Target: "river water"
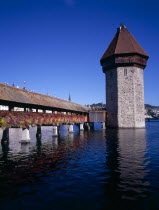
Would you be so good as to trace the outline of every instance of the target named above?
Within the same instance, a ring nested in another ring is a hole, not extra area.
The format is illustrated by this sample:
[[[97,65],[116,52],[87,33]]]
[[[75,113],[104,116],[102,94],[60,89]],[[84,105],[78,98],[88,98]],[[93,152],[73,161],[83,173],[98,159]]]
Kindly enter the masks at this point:
[[[159,209],[159,122],[147,122],[145,129],[113,129],[101,130],[101,124],[95,124],[95,131],[87,131],[79,132],[78,127],[75,126],[75,132],[72,134],[68,134],[67,127],[62,125],[59,137],[52,137],[52,128],[47,126],[42,128],[42,136],[41,140],[35,137],[35,128],[30,128],[31,140],[31,144],[20,144],[18,137],[13,135],[8,144],[0,145],[0,209],[10,210],[17,209],[15,210],[48,209],[60,210],[67,209],[85,209],[89,210],[100,209],[134,209],[155,210]]]

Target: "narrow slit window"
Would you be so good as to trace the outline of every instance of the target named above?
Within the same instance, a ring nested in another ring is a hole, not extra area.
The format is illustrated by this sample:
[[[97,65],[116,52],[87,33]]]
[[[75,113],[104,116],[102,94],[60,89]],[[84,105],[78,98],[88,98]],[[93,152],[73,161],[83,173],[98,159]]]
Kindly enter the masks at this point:
[[[127,76],[127,69],[124,69],[124,76]]]

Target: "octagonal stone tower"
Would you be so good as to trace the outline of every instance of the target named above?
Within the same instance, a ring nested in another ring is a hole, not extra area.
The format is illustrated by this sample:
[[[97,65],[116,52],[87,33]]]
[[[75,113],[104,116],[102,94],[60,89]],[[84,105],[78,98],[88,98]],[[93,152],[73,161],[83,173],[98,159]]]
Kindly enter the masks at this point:
[[[144,51],[138,43],[123,24],[117,30],[117,32],[112,41],[100,60],[103,71],[106,75],[106,93],[107,115],[107,126],[115,127],[130,128],[140,128],[145,127],[145,119],[144,96],[143,70],[146,66],[147,59],[149,58],[148,54]]]

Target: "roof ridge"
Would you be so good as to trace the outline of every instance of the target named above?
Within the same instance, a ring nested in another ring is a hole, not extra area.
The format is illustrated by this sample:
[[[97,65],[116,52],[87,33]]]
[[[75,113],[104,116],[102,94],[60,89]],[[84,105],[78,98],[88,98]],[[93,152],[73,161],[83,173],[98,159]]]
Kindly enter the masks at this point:
[[[117,38],[116,45],[114,51],[113,55],[114,53],[115,55],[116,50],[119,37],[120,32],[121,32],[119,28],[120,28],[119,26],[117,33],[116,32]]]
[[[21,91],[26,92],[37,95],[47,97],[49,98],[58,100],[62,102],[64,101],[68,103],[77,105],[83,107],[84,107],[86,106],[73,102],[63,99],[58,98],[53,96],[46,95],[44,94],[31,91],[30,91],[26,89],[21,88],[12,86],[7,84],[0,83],[0,84],[3,88],[5,86],[7,88],[15,89],[21,92]]]

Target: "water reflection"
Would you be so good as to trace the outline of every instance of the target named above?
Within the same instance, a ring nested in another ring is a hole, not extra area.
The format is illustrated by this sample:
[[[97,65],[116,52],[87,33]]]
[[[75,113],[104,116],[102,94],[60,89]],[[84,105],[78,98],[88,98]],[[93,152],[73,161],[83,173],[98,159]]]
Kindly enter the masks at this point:
[[[30,209],[34,205],[38,208],[47,209],[48,206],[51,209],[76,209],[78,203],[79,209],[107,209],[111,210],[120,208],[125,209],[143,209],[150,192],[150,178],[155,178],[153,183],[158,187],[152,189],[156,192],[159,187],[158,180],[158,161],[159,157],[157,151],[153,150],[153,160],[148,159],[150,152],[147,148],[150,143],[152,148],[152,141],[147,145],[148,135],[145,129],[112,129],[102,130],[100,124],[92,131],[79,131],[75,124],[75,132],[68,134],[68,126],[61,126],[61,131],[58,137],[52,137],[52,127],[42,127],[42,134],[41,138],[36,138],[36,128],[30,128],[31,143],[22,145],[18,142],[18,138],[11,139],[8,144],[3,144],[0,148],[0,207],[2,203],[1,200],[5,203],[4,208],[8,203],[6,197],[7,195],[9,199],[14,198],[10,202],[15,204],[16,209]],[[20,198],[25,201],[25,205],[19,203]],[[155,170],[150,169],[150,160],[152,166],[156,166]],[[156,140],[153,144],[154,149],[156,145]],[[153,136],[159,135],[156,132]],[[154,154],[156,151],[156,157]]]
[[[147,196],[147,192],[148,192],[147,188],[149,185],[149,183],[143,179],[148,174],[146,169],[147,163],[145,160],[145,156],[147,152],[146,139],[146,129],[106,129],[106,140],[107,160],[107,164],[106,164],[109,169],[109,177],[107,181],[106,189],[106,194],[109,198],[109,202],[113,205],[117,206],[123,204],[123,201],[129,201],[133,200],[136,201],[142,198]]]
[[[3,142],[1,143],[2,151],[1,161],[7,161],[8,154],[9,150],[9,142],[7,141],[8,142]]]
[[[30,144],[21,144],[21,148],[20,152],[24,155],[24,154],[28,154],[30,150],[29,145]]]
[[[36,147],[37,155],[40,155],[41,154],[42,144],[41,139],[41,135],[39,138],[37,135],[36,140],[37,140],[36,143]]]

